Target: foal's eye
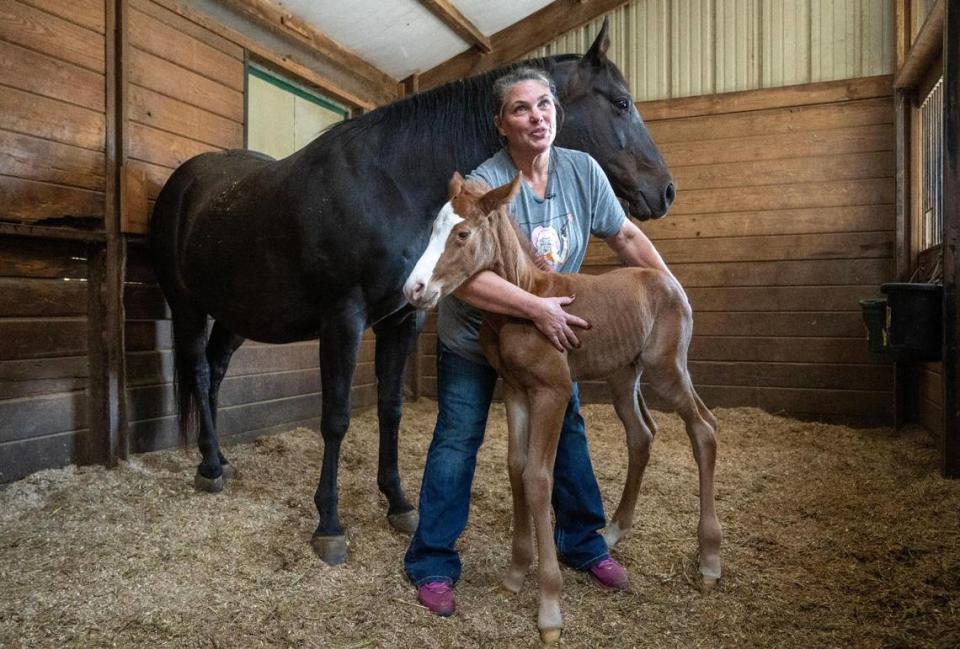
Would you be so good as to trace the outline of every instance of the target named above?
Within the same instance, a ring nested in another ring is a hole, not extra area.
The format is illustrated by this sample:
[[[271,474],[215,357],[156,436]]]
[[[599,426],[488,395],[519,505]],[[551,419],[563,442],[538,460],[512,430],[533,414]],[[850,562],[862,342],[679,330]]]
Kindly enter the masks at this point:
[[[630,103],[628,99],[623,97],[616,99],[613,103],[618,109],[622,111],[626,111],[629,109]]]
[[[462,230],[457,233],[457,238],[461,241],[465,241],[469,236],[469,231],[465,230]]]

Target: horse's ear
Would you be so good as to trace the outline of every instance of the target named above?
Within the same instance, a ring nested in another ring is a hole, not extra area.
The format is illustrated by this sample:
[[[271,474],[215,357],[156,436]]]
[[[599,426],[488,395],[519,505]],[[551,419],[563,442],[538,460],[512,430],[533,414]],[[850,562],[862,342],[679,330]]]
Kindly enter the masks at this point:
[[[510,204],[519,193],[522,174],[518,173],[518,175],[510,182],[490,191],[482,197],[480,204],[484,214],[492,212],[502,207]]]
[[[601,29],[590,48],[582,58],[580,64],[587,66],[599,66],[606,58],[606,53],[609,47],[610,42],[608,34],[609,23],[609,19],[605,16]]]
[[[464,179],[458,171],[454,171],[453,175],[448,184],[448,198],[452,199],[461,193],[464,183]]]

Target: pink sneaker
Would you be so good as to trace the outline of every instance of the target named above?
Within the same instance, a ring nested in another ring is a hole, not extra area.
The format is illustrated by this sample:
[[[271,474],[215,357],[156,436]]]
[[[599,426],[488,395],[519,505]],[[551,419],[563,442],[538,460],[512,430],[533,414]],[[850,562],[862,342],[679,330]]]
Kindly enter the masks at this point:
[[[611,590],[626,590],[629,585],[629,580],[625,568],[615,560],[610,557],[607,557],[588,569],[594,582],[603,588]]]
[[[433,581],[422,584],[418,589],[418,599],[420,603],[434,613],[440,616],[449,616],[453,614],[455,610],[456,604],[454,591],[452,586],[446,582],[440,581]]]

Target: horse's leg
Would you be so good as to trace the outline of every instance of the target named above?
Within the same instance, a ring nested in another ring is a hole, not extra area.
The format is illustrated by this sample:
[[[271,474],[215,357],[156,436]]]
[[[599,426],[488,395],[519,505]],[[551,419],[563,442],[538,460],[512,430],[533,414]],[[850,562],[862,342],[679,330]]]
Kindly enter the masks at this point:
[[[616,412],[625,429],[628,452],[628,471],[620,502],[612,518],[602,533],[608,547],[613,547],[632,526],[639,492],[644,471],[649,459],[654,435],[647,422],[653,422],[638,390],[639,370],[631,365],[620,371],[608,379]]]
[[[324,455],[320,481],[314,497],[319,516],[319,522],[311,542],[315,552],[327,565],[337,565],[346,561],[347,555],[346,539],[338,517],[337,475],[341,443],[349,425],[350,413],[350,392],[358,355],[360,342],[365,322],[359,314],[341,316],[324,323],[320,335],[320,361],[322,396],[321,431],[324,442]]]
[[[715,504],[714,477],[716,454],[716,437],[714,428],[709,421],[700,414],[701,401],[695,391],[688,372],[682,360],[684,355],[670,355],[653,364],[644,363],[651,376],[651,385],[676,410],[683,420],[692,446],[699,473],[700,517],[698,528],[699,552],[699,566],[704,591],[710,591],[721,577],[720,547],[722,535]]]
[[[533,551],[529,510],[524,490],[523,473],[527,463],[527,454],[529,435],[529,417],[527,397],[523,392],[504,381],[503,385],[509,435],[508,454],[508,468],[513,500],[513,531],[511,564],[503,580],[504,587],[515,594],[520,591],[527,572],[532,561]]]
[[[571,396],[572,388],[568,382],[566,390],[550,387],[538,387],[528,392],[530,407],[530,422],[527,460],[522,477],[525,497],[532,514],[538,549],[538,579],[540,591],[540,602],[538,619],[541,641],[545,644],[553,644],[559,640],[563,625],[560,603],[562,582],[553,535],[550,511],[553,482],[552,478],[559,437],[567,404]]]
[[[210,388],[208,394],[212,421],[214,430],[216,431],[218,407],[218,395],[221,383],[227,371],[231,357],[236,350],[244,342],[244,338],[235,335],[230,332],[219,322],[215,322],[206,346],[206,357],[210,370]],[[218,448],[218,455],[222,469],[223,478],[228,480],[236,476],[234,468],[223,455],[222,450]]]
[[[404,369],[418,332],[422,312],[409,311],[399,314],[375,325],[374,330],[376,337],[375,366],[378,385],[379,453],[377,482],[380,490],[388,500],[388,521],[398,531],[411,534],[415,531],[418,521],[417,512],[409,502],[402,488],[398,466],[398,433],[401,416]]]
[[[201,462],[197,469],[194,482],[198,489],[214,493],[222,490],[224,481],[219,452],[219,446],[210,399],[211,378],[209,365],[205,352],[207,341],[206,329],[207,315],[189,304],[172,299],[170,304],[174,337],[174,354],[181,435],[186,439],[190,425],[195,423],[198,430],[197,442],[201,455]]]

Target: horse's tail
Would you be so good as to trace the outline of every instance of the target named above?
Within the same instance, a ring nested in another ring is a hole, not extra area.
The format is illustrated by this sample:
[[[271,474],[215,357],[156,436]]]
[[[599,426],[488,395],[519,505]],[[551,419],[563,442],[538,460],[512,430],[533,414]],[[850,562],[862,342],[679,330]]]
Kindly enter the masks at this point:
[[[197,398],[198,388],[198,377],[200,373],[209,373],[206,357],[204,351],[206,340],[206,315],[191,308],[176,308],[171,305],[173,330],[173,345],[174,367],[173,386],[178,409],[178,426],[181,445],[185,446],[194,438],[202,414],[201,405]]]

